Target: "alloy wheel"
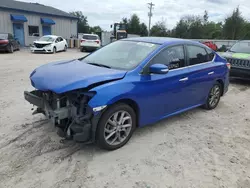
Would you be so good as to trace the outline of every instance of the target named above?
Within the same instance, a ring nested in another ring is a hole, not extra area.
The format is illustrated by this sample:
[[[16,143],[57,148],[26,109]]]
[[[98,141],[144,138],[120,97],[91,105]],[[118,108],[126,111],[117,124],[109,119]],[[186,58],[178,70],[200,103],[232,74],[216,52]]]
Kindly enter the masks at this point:
[[[216,106],[219,101],[221,93],[219,85],[215,85],[211,90],[209,96],[209,100],[208,100],[210,107],[212,107]]]
[[[104,137],[106,142],[110,145],[115,146],[120,144],[126,140],[132,130],[132,118],[130,114],[126,111],[118,111],[111,115],[107,122],[106,123],[104,129]]]

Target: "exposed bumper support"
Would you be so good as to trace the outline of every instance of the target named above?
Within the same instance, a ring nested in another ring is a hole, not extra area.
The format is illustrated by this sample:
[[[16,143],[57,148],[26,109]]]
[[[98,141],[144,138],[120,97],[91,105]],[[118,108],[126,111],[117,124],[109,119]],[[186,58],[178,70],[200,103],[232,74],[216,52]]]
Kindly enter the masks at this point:
[[[58,132],[57,130],[58,135],[67,139],[72,139],[78,142],[93,142],[92,134],[93,130],[92,120],[94,119],[92,110],[90,108],[86,108],[84,114],[76,112],[78,111],[76,106],[69,104],[66,107],[52,108],[48,101],[41,91],[36,90],[31,92],[25,91],[24,94],[24,98],[30,103],[38,107],[36,111],[33,112],[33,114],[39,113],[43,113],[46,117],[52,121],[57,128],[58,126]],[[87,101],[86,99],[81,101],[85,101],[78,109],[83,110],[82,105],[86,105]]]

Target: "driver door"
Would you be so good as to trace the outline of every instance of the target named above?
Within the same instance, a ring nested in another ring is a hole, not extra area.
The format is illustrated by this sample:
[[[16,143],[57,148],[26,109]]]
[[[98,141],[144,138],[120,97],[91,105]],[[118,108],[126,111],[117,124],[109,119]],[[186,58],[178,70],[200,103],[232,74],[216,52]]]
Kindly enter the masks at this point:
[[[179,45],[175,46],[169,47],[160,52],[157,56],[156,55],[146,67],[147,72],[152,64],[163,64],[169,66],[169,72],[165,74],[155,74],[149,73],[142,75],[140,83],[146,88],[147,93],[146,97],[142,97],[140,98],[142,106],[140,109],[142,110],[142,114],[146,114],[143,116],[151,119],[144,120],[148,122],[153,122],[163,118],[176,112],[188,107],[187,104],[188,99],[186,93],[188,87],[188,68],[185,68],[186,64],[186,59],[183,45]]]

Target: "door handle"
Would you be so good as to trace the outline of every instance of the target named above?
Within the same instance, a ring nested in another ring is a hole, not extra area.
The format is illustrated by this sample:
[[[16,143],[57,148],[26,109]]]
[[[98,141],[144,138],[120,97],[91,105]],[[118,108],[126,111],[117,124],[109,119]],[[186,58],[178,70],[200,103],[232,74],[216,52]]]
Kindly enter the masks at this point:
[[[214,71],[210,72],[207,74],[210,75],[214,74]]]
[[[189,80],[188,79],[188,77],[184,77],[186,78],[183,78],[179,80],[181,82]]]

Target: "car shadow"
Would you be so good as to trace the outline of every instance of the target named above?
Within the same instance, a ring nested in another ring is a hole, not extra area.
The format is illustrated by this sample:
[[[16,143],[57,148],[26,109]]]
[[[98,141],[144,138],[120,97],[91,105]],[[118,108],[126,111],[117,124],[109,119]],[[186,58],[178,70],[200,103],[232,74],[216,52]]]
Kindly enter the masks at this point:
[[[243,85],[244,86],[250,87],[250,78],[230,78],[230,83],[235,84]]]

